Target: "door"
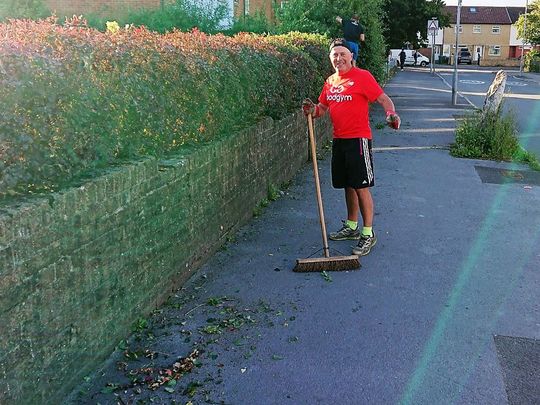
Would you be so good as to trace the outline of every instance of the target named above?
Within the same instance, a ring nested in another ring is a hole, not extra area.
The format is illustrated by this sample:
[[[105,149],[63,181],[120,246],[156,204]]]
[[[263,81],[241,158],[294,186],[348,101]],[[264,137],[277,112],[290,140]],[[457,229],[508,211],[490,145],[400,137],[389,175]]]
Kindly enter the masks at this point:
[[[483,56],[483,46],[476,46],[474,47],[475,51],[473,55],[473,60],[477,62],[479,57],[481,59]]]

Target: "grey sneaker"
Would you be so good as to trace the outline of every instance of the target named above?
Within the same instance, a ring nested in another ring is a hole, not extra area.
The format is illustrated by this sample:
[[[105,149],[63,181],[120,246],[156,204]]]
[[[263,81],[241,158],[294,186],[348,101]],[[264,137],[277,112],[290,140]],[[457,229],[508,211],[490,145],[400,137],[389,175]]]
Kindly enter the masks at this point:
[[[368,236],[362,235],[359,241],[357,246],[353,248],[352,253],[359,256],[364,256],[370,253],[371,250],[373,246],[375,246],[377,239],[374,233],[373,232],[373,236]]]
[[[346,221],[342,221],[343,225],[341,229],[340,228],[337,232],[333,232],[329,234],[329,238],[332,240],[356,240],[360,239],[360,231],[358,226],[356,230],[354,230],[347,225]]]

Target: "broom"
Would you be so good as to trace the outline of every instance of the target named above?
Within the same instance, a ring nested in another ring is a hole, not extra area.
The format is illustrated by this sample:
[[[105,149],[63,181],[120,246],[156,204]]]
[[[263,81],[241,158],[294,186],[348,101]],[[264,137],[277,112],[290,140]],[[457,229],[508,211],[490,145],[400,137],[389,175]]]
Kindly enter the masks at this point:
[[[311,155],[312,160],[319,215],[323,242],[323,246],[324,258],[315,258],[297,259],[296,264],[293,271],[298,272],[344,271],[345,270],[356,269],[360,267],[359,257],[357,255],[345,256],[330,256],[329,248],[327,239],[320,185],[316,152],[316,148],[312,115],[308,114],[307,118],[308,122],[308,127]]]

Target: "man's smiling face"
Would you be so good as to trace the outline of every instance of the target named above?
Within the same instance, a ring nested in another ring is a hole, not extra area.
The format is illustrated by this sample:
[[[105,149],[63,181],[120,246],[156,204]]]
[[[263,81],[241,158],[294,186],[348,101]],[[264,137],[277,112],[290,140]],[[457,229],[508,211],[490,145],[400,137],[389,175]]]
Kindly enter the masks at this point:
[[[344,73],[352,68],[352,54],[349,49],[344,46],[336,46],[331,49],[330,55],[330,59],[333,66],[337,73]]]

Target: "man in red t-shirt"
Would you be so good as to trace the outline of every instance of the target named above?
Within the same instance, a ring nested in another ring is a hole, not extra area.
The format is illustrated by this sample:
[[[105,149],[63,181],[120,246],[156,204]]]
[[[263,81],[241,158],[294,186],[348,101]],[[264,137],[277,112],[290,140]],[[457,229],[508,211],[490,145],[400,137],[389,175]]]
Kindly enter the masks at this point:
[[[352,54],[345,39],[335,39],[330,46],[330,59],[336,72],[325,81],[317,105],[308,99],[304,100],[302,108],[306,115],[311,114],[315,118],[322,116],[328,111],[333,125],[332,168],[332,183],[335,188],[344,188],[347,208],[347,220],[343,221],[343,227],[336,232],[330,233],[330,240],[344,240],[348,239],[359,240],[358,245],[353,248],[353,254],[367,255],[377,240],[373,231],[374,204],[369,188],[374,185],[372,154],[372,134],[369,122],[369,104],[376,101],[385,109],[388,124],[396,130],[400,127],[400,119],[395,110],[393,102],[384,92],[370,72],[352,66]],[[363,224],[362,230],[358,225],[359,212],[362,216]]]

